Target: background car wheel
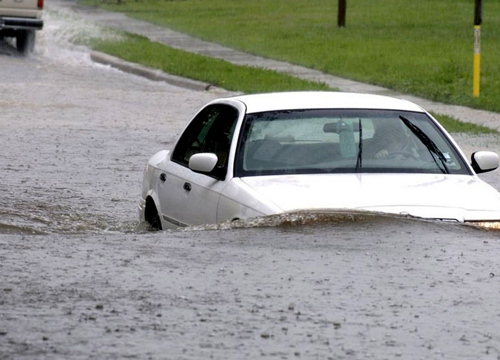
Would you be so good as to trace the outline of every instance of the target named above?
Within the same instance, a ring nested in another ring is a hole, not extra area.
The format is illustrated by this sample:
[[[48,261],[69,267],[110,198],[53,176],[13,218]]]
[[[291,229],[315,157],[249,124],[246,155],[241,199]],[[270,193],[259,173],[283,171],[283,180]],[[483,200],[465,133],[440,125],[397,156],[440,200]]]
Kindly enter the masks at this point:
[[[148,198],[146,202],[145,218],[146,220],[150,225],[153,231],[154,230],[162,230],[162,227],[160,218],[156,207],[154,201],[150,198]]]
[[[36,33],[35,35],[35,30],[20,30],[17,35],[16,38],[16,47],[20,54],[26,55],[30,53],[34,50],[35,41]]]

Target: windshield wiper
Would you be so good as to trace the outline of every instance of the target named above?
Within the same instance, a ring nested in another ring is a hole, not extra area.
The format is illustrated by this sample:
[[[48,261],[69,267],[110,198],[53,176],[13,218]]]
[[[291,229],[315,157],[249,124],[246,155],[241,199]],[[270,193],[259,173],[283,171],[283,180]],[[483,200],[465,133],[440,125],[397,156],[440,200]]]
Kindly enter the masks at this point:
[[[431,154],[431,156],[438,167],[442,173],[448,174],[450,173],[447,165],[446,164],[447,160],[443,153],[438,147],[421,129],[406,118],[401,115],[399,117],[403,122],[423,144]],[[432,154],[436,154],[441,163],[442,167],[438,163],[435,156]]]
[[[362,144],[363,138],[363,133],[361,119],[359,119],[359,137],[358,152],[356,164],[356,172],[360,172],[359,171],[362,167],[362,152],[363,148]]]

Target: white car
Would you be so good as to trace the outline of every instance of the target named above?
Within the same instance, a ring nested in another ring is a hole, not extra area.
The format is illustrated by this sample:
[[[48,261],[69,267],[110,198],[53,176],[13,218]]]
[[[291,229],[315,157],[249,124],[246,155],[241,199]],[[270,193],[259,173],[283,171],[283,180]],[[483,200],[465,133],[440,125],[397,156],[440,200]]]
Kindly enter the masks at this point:
[[[336,210],[347,211],[370,211],[460,222],[490,222],[500,220],[500,193],[477,177],[477,173],[495,170],[500,163],[496,153],[485,151],[474,152],[470,164],[449,134],[428,112],[411,102],[382,96],[333,92],[289,92],[238,96],[219,99],[209,103],[198,112],[184,130],[172,150],[161,150],[149,160],[145,169],[139,211],[140,220],[150,223],[156,230],[192,225],[209,224],[300,211]]]

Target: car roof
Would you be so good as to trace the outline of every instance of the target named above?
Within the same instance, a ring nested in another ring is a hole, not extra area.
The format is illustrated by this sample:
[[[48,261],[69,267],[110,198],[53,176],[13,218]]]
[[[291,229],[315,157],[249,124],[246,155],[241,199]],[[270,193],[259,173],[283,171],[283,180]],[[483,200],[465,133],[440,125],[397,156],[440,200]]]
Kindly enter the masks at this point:
[[[282,110],[307,109],[381,109],[424,112],[420,106],[406,100],[393,98],[386,96],[355,93],[307,91],[301,92],[287,92],[267,93],[235,96],[231,98],[244,104],[247,113],[253,113]]]

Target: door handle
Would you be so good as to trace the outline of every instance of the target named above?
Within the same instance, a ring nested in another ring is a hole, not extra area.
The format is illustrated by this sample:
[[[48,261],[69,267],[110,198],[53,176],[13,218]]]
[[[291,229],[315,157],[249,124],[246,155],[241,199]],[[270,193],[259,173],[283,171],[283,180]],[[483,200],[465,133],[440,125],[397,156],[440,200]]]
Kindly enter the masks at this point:
[[[191,192],[192,186],[190,183],[186,182],[185,182],[183,186],[183,189],[189,192],[190,190]]]
[[[161,173],[159,177],[162,182],[166,181],[166,179],[167,177],[165,173]]]

